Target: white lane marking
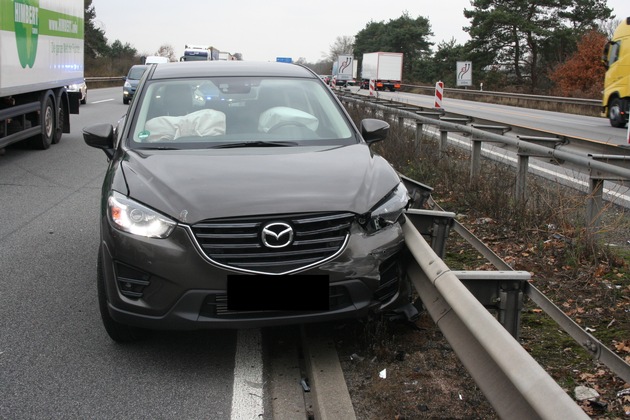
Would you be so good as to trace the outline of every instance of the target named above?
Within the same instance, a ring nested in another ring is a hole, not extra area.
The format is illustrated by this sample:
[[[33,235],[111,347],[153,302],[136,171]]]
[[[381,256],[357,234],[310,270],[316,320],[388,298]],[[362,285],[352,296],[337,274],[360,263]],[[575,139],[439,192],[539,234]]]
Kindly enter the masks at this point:
[[[264,413],[263,402],[263,378],[261,329],[247,329],[245,330],[238,330],[237,337],[232,400],[231,419],[242,420],[252,420],[262,418]]]
[[[94,104],[107,102],[114,101],[114,100],[112,97],[111,99],[107,99],[98,101],[92,101],[89,103]]]

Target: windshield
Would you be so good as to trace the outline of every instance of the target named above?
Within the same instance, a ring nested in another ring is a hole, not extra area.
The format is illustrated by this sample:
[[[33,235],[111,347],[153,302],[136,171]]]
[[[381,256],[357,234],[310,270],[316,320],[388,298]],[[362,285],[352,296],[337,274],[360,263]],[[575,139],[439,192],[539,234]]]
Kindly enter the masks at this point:
[[[343,145],[357,142],[349,121],[326,86],[316,80],[281,78],[220,77],[208,79],[163,80],[148,82],[142,94],[134,118],[130,148],[183,148],[280,147],[310,145]]]
[[[137,67],[135,66],[130,69],[130,70],[127,78],[133,80],[139,80],[142,76],[146,68],[146,66]]]

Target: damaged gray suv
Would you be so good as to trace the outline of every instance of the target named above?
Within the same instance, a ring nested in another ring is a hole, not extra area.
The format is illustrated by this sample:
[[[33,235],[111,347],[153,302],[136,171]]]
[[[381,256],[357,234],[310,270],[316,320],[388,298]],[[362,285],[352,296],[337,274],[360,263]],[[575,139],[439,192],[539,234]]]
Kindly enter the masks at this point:
[[[156,64],[148,67],[138,87],[135,100],[117,126],[102,124],[84,128],[84,142],[105,152],[109,161],[102,192],[97,278],[100,312],[106,330],[114,341],[131,341],[154,329],[189,330],[205,328],[248,328],[364,317],[372,313],[385,313],[410,305],[410,286],[405,274],[405,245],[401,226],[410,197],[398,174],[385,159],[370,150],[370,144],[385,138],[390,125],[378,119],[365,119],[356,127],[333,92],[309,68],[285,63],[214,62]]]

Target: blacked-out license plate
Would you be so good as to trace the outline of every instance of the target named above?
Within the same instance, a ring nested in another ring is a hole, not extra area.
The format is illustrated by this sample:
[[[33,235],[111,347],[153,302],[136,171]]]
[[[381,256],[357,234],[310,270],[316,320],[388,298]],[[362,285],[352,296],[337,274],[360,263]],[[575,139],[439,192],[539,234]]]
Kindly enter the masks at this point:
[[[227,290],[228,310],[251,311],[271,310],[294,311],[324,311],[329,309],[329,277],[325,275],[298,275],[275,276],[271,275],[228,275],[227,284]]]

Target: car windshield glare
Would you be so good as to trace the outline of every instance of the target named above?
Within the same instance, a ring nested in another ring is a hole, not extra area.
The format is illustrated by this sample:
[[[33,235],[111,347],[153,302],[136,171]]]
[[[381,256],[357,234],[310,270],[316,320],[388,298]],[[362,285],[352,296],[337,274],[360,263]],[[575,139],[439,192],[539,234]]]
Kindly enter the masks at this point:
[[[357,140],[340,107],[327,87],[316,79],[288,78],[217,77],[206,79],[155,80],[147,83],[140,96],[129,147],[145,148],[152,147],[160,148],[164,146],[187,149],[221,147],[234,143],[249,147],[262,146],[264,142],[303,145],[340,145],[356,143]]]
[[[133,80],[139,80],[142,76],[147,67],[144,66],[134,66],[134,67],[130,69],[130,71],[128,75],[128,79]]]

